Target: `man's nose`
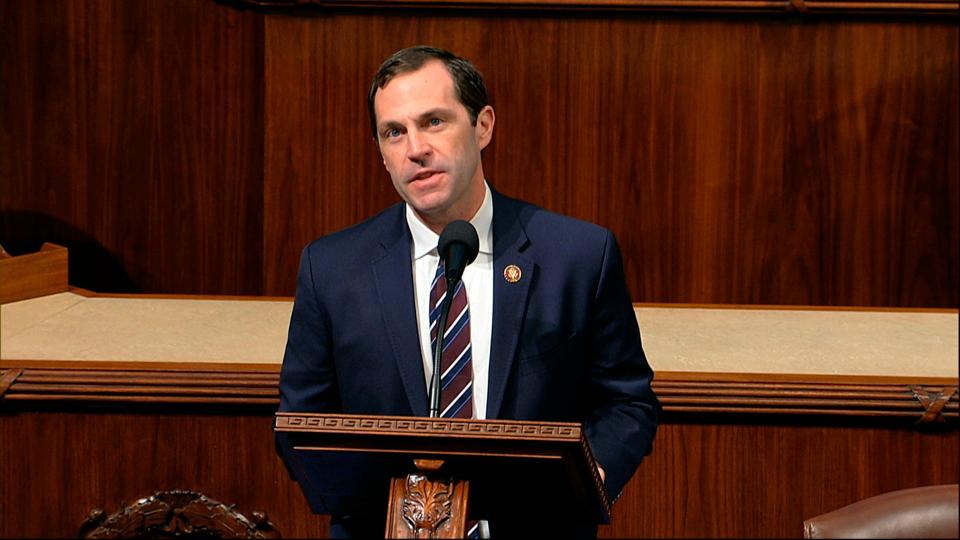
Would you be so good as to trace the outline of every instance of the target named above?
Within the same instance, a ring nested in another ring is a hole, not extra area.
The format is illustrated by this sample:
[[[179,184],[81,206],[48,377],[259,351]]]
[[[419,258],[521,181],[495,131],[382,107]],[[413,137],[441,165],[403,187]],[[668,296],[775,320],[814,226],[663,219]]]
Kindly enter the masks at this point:
[[[422,164],[432,153],[432,148],[427,139],[418,133],[412,131],[408,132],[407,141],[407,154],[409,160]]]

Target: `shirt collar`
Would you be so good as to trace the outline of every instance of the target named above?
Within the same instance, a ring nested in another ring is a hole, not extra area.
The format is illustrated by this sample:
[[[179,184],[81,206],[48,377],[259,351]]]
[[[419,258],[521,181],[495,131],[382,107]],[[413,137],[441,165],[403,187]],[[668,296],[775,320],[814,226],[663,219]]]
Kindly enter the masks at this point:
[[[413,256],[414,260],[418,259],[431,253],[436,254],[439,236],[426,226],[416,215],[412,208],[405,204],[405,210],[406,220],[413,239]],[[479,252],[486,254],[492,254],[492,229],[493,207],[491,192],[489,185],[485,182],[485,192],[483,202],[475,215],[469,221],[477,231],[479,239]]]

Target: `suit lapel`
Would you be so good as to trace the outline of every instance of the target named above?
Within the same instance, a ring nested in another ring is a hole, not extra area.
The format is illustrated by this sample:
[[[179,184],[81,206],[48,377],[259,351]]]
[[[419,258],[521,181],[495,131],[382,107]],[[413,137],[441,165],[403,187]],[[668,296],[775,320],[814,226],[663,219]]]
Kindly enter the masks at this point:
[[[520,222],[514,202],[494,192],[494,207],[493,228],[494,234],[493,281],[493,312],[487,404],[487,418],[497,418],[503,399],[507,380],[513,364],[527,306],[529,287],[536,271],[533,261],[522,253],[529,241]],[[505,268],[512,265],[518,267],[521,273],[518,281],[510,283],[504,275]]]
[[[380,308],[384,321],[387,335],[391,345],[411,410],[415,416],[426,416],[429,412],[416,316],[411,257],[411,238],[404,218],[403,205],[400,204],[397,218],[380,238],[384,254],[372,262]]]

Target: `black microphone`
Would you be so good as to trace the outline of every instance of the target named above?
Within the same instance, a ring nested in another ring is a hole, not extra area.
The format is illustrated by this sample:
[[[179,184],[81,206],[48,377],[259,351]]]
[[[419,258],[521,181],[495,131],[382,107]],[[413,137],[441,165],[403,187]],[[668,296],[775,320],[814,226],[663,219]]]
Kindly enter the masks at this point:
[[[450,223],[443,229],[438,242],[438,253],[445,266],[445,273],[448,286],[460,282],[465,267],[474,261],[478,254],[479,248],[479,239],[476,230],[468,221],[458,220]]]
[[[442,303],[438,326],[437,340],[434,347],[433,364],[433,374],[431,378],[431,396],[430,417],[439,417],[440,411],[441,375],[440,370],[443,345],[443,337],[446,331],[447,319],[454,294],[466,267],[475,260],[479,251],[479,239],[476,230],[468,221],[458,220],[450,223],[443,229],[438,242],[438,253],[444,264],[445,279],[447,286],[447,293]]]

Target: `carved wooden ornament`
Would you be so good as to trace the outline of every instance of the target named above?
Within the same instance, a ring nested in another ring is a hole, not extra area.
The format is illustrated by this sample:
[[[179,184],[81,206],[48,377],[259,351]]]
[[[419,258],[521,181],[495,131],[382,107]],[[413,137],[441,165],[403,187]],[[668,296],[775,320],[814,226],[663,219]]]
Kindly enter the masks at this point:
[[[99,508],[92,510],[79,530],[79,538],[201,538],[205,539],[228,538],[280,538],[279,532],[269,521],[266,513],[252,512],[252,520],[235,510],[233,505],[227,506],[200,493],[186,490],[158,491],[128,506],[121,504],[122,508],[108,517],[105,511]]]
[[[468,482],[462,480],[434,479],[422,474],[410,474],[403,478],[394,478],[391,482],[391,494],[386,533],[386,538],[464,538],[465,528],[468,497]]]

